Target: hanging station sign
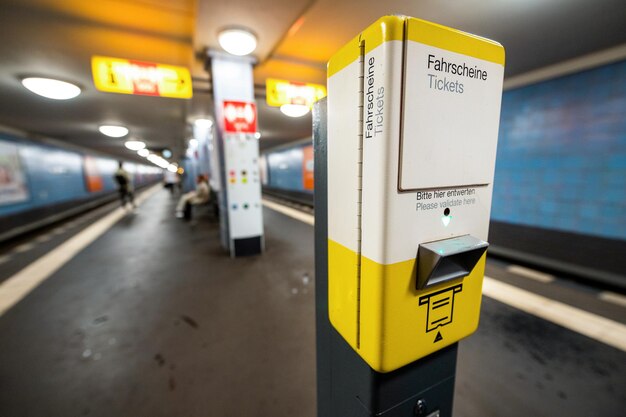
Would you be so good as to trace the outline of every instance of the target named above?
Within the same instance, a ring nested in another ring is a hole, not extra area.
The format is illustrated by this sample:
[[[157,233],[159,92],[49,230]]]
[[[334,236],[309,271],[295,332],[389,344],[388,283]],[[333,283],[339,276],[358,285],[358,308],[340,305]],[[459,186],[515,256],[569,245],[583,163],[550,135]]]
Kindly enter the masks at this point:
[[[268,78],[266,81],[266,101],[269,106],[279,107],[285,104],[295,104],[304,105],[311,107],[314,102],[326,96],[326,86],[309,83],[304,83]]]
[[[189,70],[184,67],[168,65],[124,59],[98,56],[92,56],[92,71],[94,83],[97,89],[101,91],[124,94],[141,95],[188,99],[192,98],[192,83]]]

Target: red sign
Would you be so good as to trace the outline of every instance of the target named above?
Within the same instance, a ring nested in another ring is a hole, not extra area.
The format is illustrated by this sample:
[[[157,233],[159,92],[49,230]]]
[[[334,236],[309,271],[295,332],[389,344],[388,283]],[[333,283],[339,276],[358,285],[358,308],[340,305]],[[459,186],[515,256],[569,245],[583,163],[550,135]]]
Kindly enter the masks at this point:
[[[132,81],[133,87],[133,94],[144,95],[159,96],[158,82],[160,78],[157,69],[157,65],[152,63],[147,63],[136,61],[129,61],[132,66],[132,73],[133,77]]]
[[[254,103],[233,101],[223,101],[223,110],[224,128],[226,133],[253,133],[257,132],[257,117],[256,106]]]

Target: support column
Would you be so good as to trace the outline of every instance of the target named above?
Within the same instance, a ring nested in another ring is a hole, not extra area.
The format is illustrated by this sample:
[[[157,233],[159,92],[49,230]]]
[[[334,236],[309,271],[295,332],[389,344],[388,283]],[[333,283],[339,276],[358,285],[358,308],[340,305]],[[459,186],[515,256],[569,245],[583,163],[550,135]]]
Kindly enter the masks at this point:
[[[220,176],[220,188],[218,194],[220,214],[221,241],[232,257],[261,254],[264,246],[261,195],[261,188],[258,163],[259,155],[259,144],[255,134],[257,130],[257,113],[254,98],[254,90],[252,66],[253,61],[249,58],[239,57],[218,53],[212,53],[210,63],[215,109],[216,122],[214,150],[217,154]]]

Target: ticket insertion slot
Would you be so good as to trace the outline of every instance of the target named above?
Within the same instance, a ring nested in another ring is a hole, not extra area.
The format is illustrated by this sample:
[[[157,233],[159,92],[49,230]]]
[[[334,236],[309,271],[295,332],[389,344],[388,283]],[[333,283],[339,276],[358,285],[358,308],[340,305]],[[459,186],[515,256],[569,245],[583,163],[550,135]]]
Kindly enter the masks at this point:
[[[488,243],[472,236],[468,235],[431,242],[419,245],[417,260],[417,271],[416,288],[419,290],[426,288],[448,281],[455,279],[462,278],[470,274],[488,247]]]

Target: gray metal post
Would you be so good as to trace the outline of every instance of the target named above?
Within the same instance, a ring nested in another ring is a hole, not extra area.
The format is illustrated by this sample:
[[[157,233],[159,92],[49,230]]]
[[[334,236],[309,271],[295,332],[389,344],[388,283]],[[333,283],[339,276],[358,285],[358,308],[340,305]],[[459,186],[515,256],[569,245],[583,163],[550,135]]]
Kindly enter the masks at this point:
[[[454,344],[431,355],[390,373],[379,373],[371,369],[352,349],[332,326],[328,317],[327,197],[327,104],[325,98],[315,104],[313,111],[313,135],[315,158],[315,255],[316,281],[317,380],[318,417],[359,417],[364,416],[407,417],[451,417],[458,344]]]

